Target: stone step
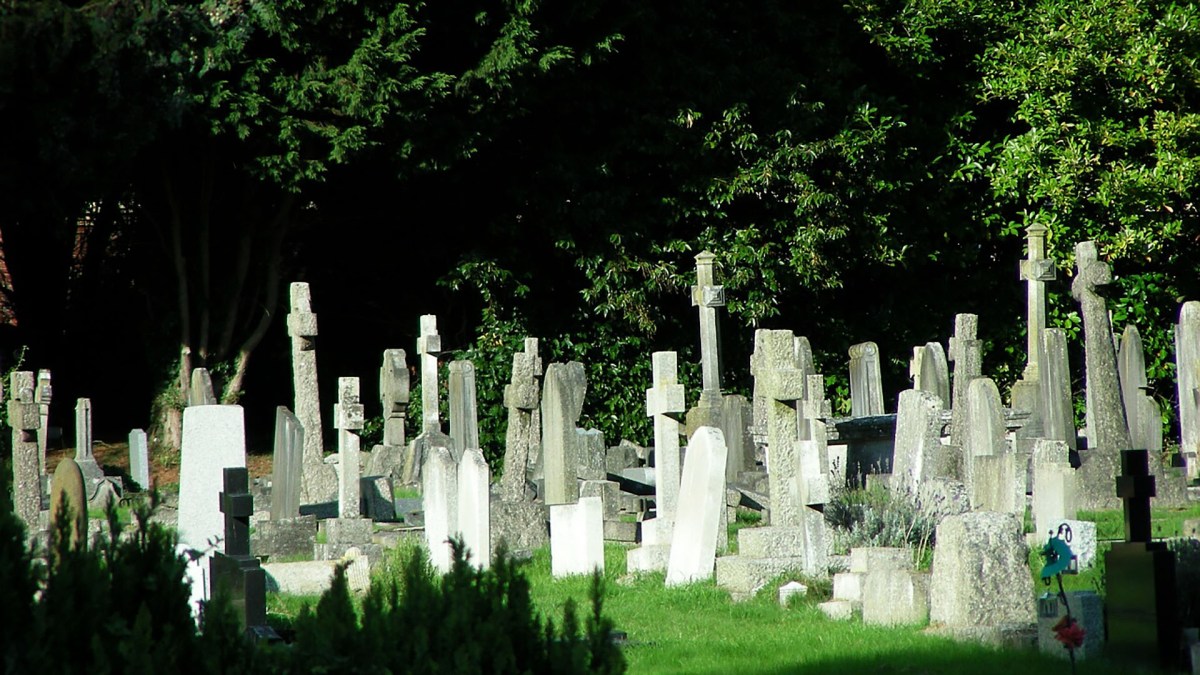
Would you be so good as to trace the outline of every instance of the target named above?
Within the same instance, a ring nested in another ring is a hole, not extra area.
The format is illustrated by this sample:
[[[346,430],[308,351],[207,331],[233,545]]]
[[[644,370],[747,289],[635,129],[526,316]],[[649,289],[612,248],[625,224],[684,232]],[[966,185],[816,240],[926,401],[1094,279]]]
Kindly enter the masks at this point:
[[[748,599],[759,589],[774,578],[790,572],[802,574],[805,560],[801,557],[776,557],[754,558],[740,555],[716,558],[716,577],[717,585],[730,591],[736,601]]]

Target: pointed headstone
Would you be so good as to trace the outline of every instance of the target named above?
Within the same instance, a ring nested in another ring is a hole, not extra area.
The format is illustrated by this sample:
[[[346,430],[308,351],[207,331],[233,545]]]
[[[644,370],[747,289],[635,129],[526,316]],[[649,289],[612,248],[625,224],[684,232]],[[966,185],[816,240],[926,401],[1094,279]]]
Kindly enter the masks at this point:
[[[913,383],[913,388],[931,393],[939,398],[943,407],[951,405],[948,363],[944,349],[939,342],[930,342],[923,346],[914,348],[914,356],[910,364],[910,373]]]
[[[303,469],[303,447],[304,430],[298,418],[284,406],[277,406],[276,413],[273,460],[272,464],[271,519],[276,521],[300,516],[300,487]]]
[[[576,424],[581,414],[586,390],[586,378],[583,363],[571,362],[566,364],[556,363],[548,366],[545,373],[541,406],[544,473],[544,502],[549,505],[575,503],[578,499],[577,468],[579,464],[577,442]]]
[[[294,412],[304,430],[304,470],[302,475],[301,498],[303,503],[310,504],[328,502],[337,497],[336,471],[324,462],[323,432],[317,376],[316,351],[316,340],[318,333],[317,315],[312,311],[309,285],[304,282],[293,282],[290,287],[290,312],[287,317],[288,332],[291,342],[294,395]]]

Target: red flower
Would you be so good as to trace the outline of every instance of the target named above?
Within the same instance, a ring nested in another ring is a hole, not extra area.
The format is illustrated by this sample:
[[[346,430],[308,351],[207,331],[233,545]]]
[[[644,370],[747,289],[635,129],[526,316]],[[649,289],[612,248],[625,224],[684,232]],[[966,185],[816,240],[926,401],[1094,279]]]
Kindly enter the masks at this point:
[[[1076,649],[1082,646],[1086,633],[1082,626],[1071,617],[1065,615],[1052,629],[1055,634],[1056,639],[1063,644],[1066,649]]]

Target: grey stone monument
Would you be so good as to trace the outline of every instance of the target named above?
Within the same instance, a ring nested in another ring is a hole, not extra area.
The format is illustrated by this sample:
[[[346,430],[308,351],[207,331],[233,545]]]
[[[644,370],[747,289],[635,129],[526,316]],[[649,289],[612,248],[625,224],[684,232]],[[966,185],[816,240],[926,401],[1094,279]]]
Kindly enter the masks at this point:
[[[1046,326],[1046,308],[1045,283],[1056,278],[1055,262],[1046,258],[1045,245],[1048,228],[1038,222],[1028,228],[1026,232],[1028,257],[1020,263],[1020,278],[1027,282],[1027,361],[1021,380],[1014,384],[1011,394],[1013,408],[1029,411],[1037,416],[1040,391],[1039,357],[1041,332]]]
[[[406,442],[405,435],[405,426],[410,395],[408,370],[406,364],[406,355],[404,349],[389,349],[384,351],[379,381],[383,416],[383,442],[372,449],[367,472],[371,476],[387,476],[395,480],[402,480]]]
[[[39,406],[40,424],[37,435],[39,467],[39,473],[43,475],[47,474],[46,461],[47,442],[49,434],[49,411],[52,398],[51,371],[44,369],[38,371],[35,395],[35,400]]]
[[[719,530],[727,527],[725,516],[725,465],[727,454],[721,430],[710,427],[702,427],[691,438],[679,494],[680,507],[673,530],[665,585],[672,586],[708,579],[713,575]]]
[[[189,405],[215,405],[219,403],[214,391],[213,381],[209,372],[206,368],[194,368],[191,373],[189,393]]]
[[[542,365],[538,353],[538,339],[526,338],[524,351],[514,353],[510,383],[504,388],[504,404],[508,411],[504,471],[500,483],[503,499],[507,501],[524,501],[527,497],[527,473],[531,463],[535,463],[540,446],[540,377],[542,373]]]
[[[914,348],[914,355],[910,363],[910,376],[913,382],[913,388],[931,393],[939,398],[943,407],[951,405],[949,371],[945,350],[939,342],[930,342],[923,346]]]
[[[1177,382],[1181,436],[1181,451],[1184,456],[1189,481],[1200,477],[1200,302],[1192,301],[1183,304],[1180,310],[1179,321],[1175,328]]]
[[[1042,390],[1040,395],[1042,428],[1043,438],[1066,442],[1072,451],[1077,449],[1077,433],[1075,429],[1067,345],[1065,331],[1055,328],[1043,329],[1039,371],[1040,385]]]
[[[448,383],[449,397],[449,417],[450,435],[461,458],[461,452],[469,449],[480,449],[476,396],[475,369],[473,362],[464,360],[450,362]]]
[[[927,480],[935,477],[936,454],[940,448],[942,401],[937,394],[919,389],[912,389],[901,392],[898,404],[894,456],[892,475],[893,486],[917,495],[921,485]]]
[[[961,448],[964,442],[967,392],[971,381],[981,376],[982,368],[982,341],[977,338],[978,316],[973,314],[958,314],[955,318],[955,334],[950,340],[949,359],[955,363],[952,393],[952,414],[950,439],[951,445]]]
[[[873,341],[852,345],[849,350],[850,361],[851,417],[867,417],[885,414],[883,399],[879,349]]]
[[[546,368],[541,405],[544,472],[544,501],[547,505],[572,504],[578,501],[578,484],[576,475],[579,464],[577,442],[576,424],[581,414],[586,391],[586,378],[583,364],[574,361],[566,364],[555,363]]]
[[[675,352],[655,352],[652,357],[653,387],[646,391],[646,412],[654,421],[655,457],[655,541],[665,543],[670,541],[680,486],[681,474],[680,433],[678,416],[685,411],[684,386],[677,381],[677,356]]]
[[[290,287],[290,300],[291,310],[287,317],[288,333],[291,339],[295,413],[305,431],[304,438],[304,468],[301,489],[302,502],[308,504],[331,502],[337,495],[337,479],[335,470],[324,462],[324,449],[316,363],[316,338],[318,334],[317,315],[312,312],[309,284],[295,281]]]
[[[422,398],[422,429],[441,431],[439,407],[438,356],[442,350],[441,338],[437,330],[437,315],[422,315],[420,319],[420,335],[417,342],[417,351],[420,359]]]
[[[356,519],[360,517],[360,439],[358,433],[364,426],[364,408],[360,401],[360,386],[358,377],[340,377],[338,383],[339,398],[334,410],[335,426],[338,431],[339,465],[339,517],[345,519]]]
[[[271,519],[276,521],[300,516],[300,487],[303,470],[303,447],[304,430],[298,418],[283,406],[277,406],[276,413],[273,462],[272,466]]]
[[[10,376],[11,398],[8,402],[8,421],[12,431],[13,467],[13,495],[14,513],[24,522],[27,534],[38,531],[42,484],[39,470],[37,436],[41,417],[35,398],[34,372],[29,371],[13,371]]]
[[[702,426],[713,426],[725,429],[722,413],[720,335],[717,309],[725,305],[724,287],[715,283],[714,266],[716,256],[708,251],[703,251],[695,256],[697,283],[691,289],[691,304],[698,308],[700,327],[702,388],[697,405],[686,413],[686,432],[689,436]]]
[[[130,459],[130,472],[132,480],[143,490],[151,489],[149,467],[148,446],[146,432],[141,429],[132,429],[129,434],[128,439]]]
[[[51,480],[50,497],[50,530],[53,536],[66,533],[68,548],[74,550],[87,545],[88,510],[83,476],[77,464],[71,458],[63,458],[58,464]],[[65,532],[60,533],[57,525],[61,516],[66,516],[70,523],[64,528]],[[52,547],[51,552],[56,552]]]
[[[92,419],[92,412],[90,400],[86,398],[78,398],[76,408],[76,450],[75,461],[78,465],[84,477],[84,482],[89,502],[93,502],[100,491],[101,485],[105,480],[104,472],[95,460],[93,452]]]

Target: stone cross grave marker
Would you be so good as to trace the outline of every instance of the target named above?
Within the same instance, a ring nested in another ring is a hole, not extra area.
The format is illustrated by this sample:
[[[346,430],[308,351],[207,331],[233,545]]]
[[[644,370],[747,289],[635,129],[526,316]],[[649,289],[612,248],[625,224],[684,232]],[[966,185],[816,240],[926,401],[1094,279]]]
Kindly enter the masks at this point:
[[[459,456],[467,449],[480,449],[476,396],[475,368],[473,363],[467,359],[450,362],[448,379],[449,401],[450,435],[454,442]]]
[[[241,628],[256,634],[264,629],[273,633],[267,626],[265,605],[266,575],[258,559],[250,554],[250,517],[253,511],[253,499],[248,489],[248,473],[245,467],[232,467],[223,469],[223,489],[219,494],[219,508],[224,517],[224,551],[214,555],[210,563],[210,576],[215,590],[228,595]]]
[[[763,331],[764,364],[760,370],[768,403],[769,484],[771,496],[770,520],[773,526],[800,526],[805,505],[801,504],[796,483],[800,470],[797,402],[803,399],[806,383],[803,374],[795,360],[792,331]]]
[[[39,473],[43,475],[47,474],[46,459],[47,442],[49,434],[49,411],[52,398],[51,371],[44,369],[38,371],[35,393],[35,399],[39,407],[40,423],[37,435],[39,469]]]
[[[417,341],[417,351],[420,358],[422,397],[422,430],[441,430],[439,409],[438,368],[438,356],[442,350],[441,338],[437,330],[437,315],[421,315],[420,320],[420,334]]]
[[[287,317],[288,333],[291,339],[295,414],[304,429],[304,467],[301,490],[302,501],[307,504],[326,502],[334,498],[337,492],[336,474],[324,461],[324,449],[316,361],[316,340],[318,333],[317,315],[312,311],[309,284],[302,282],[293,282],[290,287],[290,302],[291,310]]]
[[[652,356],[653,387],[646,391],[646,414],[654,420],[655,466],[656,541],[665,542],[670,540],[679,492],[681,476],[678,415],[686,410],[684,386],[678,383],[677,372],[677,356],[675,352],[655,352]]]
[[[961,448],[964,442],[966,411],[966,400],[970,382],[981,376],[982,362],[982,341],[977,338],[978,316],[973,314],[958,314],[955,318],[955,334],[950,339],[949,359],[955,363],[952,393],[951,445]]]
[[[303,469],[303,447],[304,430],[298,418],[284,406],[277,406],[276,414],[273,461],[272,466],[271,519],[275,521],[298,517],[300,505],[300,487]]]
[[[877,345],[873,341],[852,345],[849,350],[850,362],[850,376],[852,417],[866,417],[885,414],[884,408],[880,367],[880,357]]]
[[[701,342],[701,359],[703,392],[719,394],[721,390],[719,327],[717,308],[725,305],[724,287],[715,283],[714,272],[715,255],[708,251],[703,251],[696,256],[697,284],[691,288],[692,305],[698,307],[699,311]]]
[[[29,371],[13,371],[10,376],[11,398],[8,402],[8,421],[12,429],[13,467],[13,494],[14,512],[24,523],[27,532],[36,532],[39,526],[42,482],[39,470],[37,436],[40,423],[40,414],[34,395],[34,374]]]
[[[206,368],[194,368],[191,373],[189,393],[189,405],[214,405],[219,403],[214,391],[213,381],[209,372]]]
[[[526,481],[527,471],[540,445],[540,418],[535,425],[535,414],[539,413],[540,401],[540,386],[539,379],[542,373],[541,360],[538,356],[538,339],[526,338],[524,351],[514,353],[513,358],[510,383],[504,388],[504,404],[508,411],[508,425],[506,433],[504,472],[500,481],[503,498],[509,501],[523,501],[526,497]]]
[[[1041,331],[1046,327],[1046,306],[1045,283],[1056,279],[1055,261],[1045,258],[1045,244],[1048,227],[1036,222],[1026,230],[1028,258],[1020,262],[1020,279],[1027,282],[1027,360],[1022,380],[1013,387],[1012,407],[1033,412],[1037,409],[1039,391],[1039,360]]]
[[[1131,443],[1119,389],[1115,349],[1113,342],[1111,324],[1101,289],[1112,283],[1111,271],[1108,265],[1098,260],[1097,248],[1094,242],[1086,241],[1076,245],[1077,275],[1072,285],[1072,295],[1081,304],[1085,338],[1085,372],[1089,447],[1112,452],[1130,449]]]
[[[544,477],[544,500],[547,505],[575,503],[578,499],[578,483],[575,476],[579,465],[576,424],[581,414],[586,391],[586,378],[583,363],[571,362],[566,364],[554,363],[546,368],[541,406],[542,410]]]
[[[1179,321],[1175,328],[1176,364],[1181,440],[1181,451],[1184,456],[1189,481],[1200,476],[1200,302],[1191,301],[1183,304],[1180,310]]]
[[[84,398],[78,398],[76,408],[76,451],[75,460],[84,476],[84,482],[89,501],[95,498],[104,479],[104,472],[95,460],[93,452],[92,417],[92,411],[90,399]]]
[[[360,401],[360,383],[358,377],[341,377],[338,381],[338,402],[334,409],[335,427],[339,430],[338,441],[340,472],[339,481],[339,517],[345,519],[360,518],[360,438],[357,432],[364,427],[364,408]]]
[[[150,473],[147,436],[145,431],[141,429],[132,429],[128,436],[130,459],[130,471],[131,477],[143,491],[150,489]]]

